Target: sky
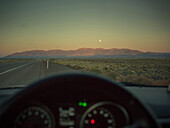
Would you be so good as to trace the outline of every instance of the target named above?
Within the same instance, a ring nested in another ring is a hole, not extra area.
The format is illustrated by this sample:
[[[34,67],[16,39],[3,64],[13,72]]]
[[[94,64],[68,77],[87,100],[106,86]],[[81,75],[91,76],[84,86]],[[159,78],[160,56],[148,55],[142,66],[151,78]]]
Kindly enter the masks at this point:
[[[8,55],[15,52],[19,52],[31,50],[40,50],[61,49],[65,50],[83,48],[104,48],[108,49],[113,48],[126,48],[144,51],[161,52],[170,52],[170,0],[0,0],[0,57]]]

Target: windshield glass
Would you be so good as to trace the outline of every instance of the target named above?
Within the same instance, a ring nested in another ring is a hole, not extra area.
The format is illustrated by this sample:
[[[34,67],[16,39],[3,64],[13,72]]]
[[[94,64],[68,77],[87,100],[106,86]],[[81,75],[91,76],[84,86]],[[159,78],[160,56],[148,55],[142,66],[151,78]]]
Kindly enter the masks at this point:
[[[15,87],[23,87],[33,82],[53,74],[64,72],[72,72],[76,71],[92,73],[107,77],[115,81],[124,83],[125,84],[131,84],[151,86],[168,86],[170,83],[170,15],[170,1],[168,0],[112,0],[28,0],[1,0],[0,3],[0,58],[0,88]]]

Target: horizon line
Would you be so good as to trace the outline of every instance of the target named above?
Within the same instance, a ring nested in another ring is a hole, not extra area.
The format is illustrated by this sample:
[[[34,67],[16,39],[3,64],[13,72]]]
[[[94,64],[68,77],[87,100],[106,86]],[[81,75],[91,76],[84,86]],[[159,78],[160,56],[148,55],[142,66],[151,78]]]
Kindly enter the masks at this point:
[[[64,49],[60,48],[52,49],[33,49],[21,51],[17,51],[12,53],[13,54],[14,53],[18,53],[30,51],[49,51],[56,50],[69,51],[83,49],[101,49],[105,50],[118,49],[120,50],[121,49],[133,50],[138,51],[145,52],[148,53],[146,52],[159,53],[170,53],[170,52],[162,52],[152,51],[148,50],[150,51],[146,50],[141,50],[137,49],[125,48],[126,47],[120,48],[113,48],[115,47],[111,48],[109,48],[97,47],[99,48],[95,47],[97,48],[85,47],[79,47],[81,48],[69,49]]]

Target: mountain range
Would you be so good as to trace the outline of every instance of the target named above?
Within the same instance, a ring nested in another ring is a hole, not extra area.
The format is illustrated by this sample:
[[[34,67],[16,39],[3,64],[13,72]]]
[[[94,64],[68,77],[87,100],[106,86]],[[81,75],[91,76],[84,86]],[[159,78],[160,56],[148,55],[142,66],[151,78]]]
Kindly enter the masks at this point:
[[[152,58],[159,57],[170,58],[170,53],[165,53],[147,52],[143,52],[138,50],[124,49],[120,49],[114,48],[110,49],[96,48],[79,48],[81,49],[71,50],[63,50],[59,49],[53,50],[46,50],[48,51],[42,50],[34,50],[21,52],[17,52],[9,55],[4,58],[57,58],[66,57],[64,58],[78,57],[99,58]]]

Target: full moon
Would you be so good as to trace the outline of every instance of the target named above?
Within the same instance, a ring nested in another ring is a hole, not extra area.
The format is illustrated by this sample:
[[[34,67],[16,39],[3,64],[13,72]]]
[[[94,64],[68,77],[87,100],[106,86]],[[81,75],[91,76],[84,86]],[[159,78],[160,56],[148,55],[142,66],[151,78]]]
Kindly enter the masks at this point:
[[[102,40],[99,40],[99,42],[102,42]]]

